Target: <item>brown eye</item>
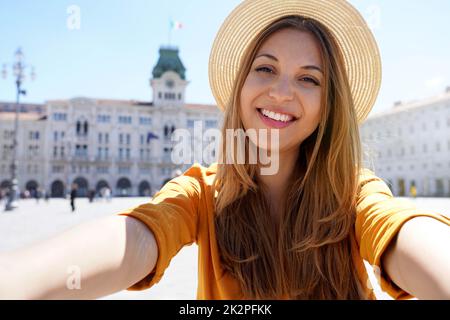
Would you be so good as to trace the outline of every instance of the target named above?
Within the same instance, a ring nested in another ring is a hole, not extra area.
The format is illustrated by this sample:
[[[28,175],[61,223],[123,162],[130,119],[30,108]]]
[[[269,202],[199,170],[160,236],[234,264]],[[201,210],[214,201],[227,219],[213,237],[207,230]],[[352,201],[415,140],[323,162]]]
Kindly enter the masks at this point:
[[[312,78],[308,77],[305,77],[300,79],[301,80],[306,80],[304,81],[309,82],[317,86],[321,85],[320,84],[319,82]]]
[[[273,72],[270,68],[266,67],[258,67],[260,68],[256,68],[255,71],[260,72],[267,73],[271,73]]]

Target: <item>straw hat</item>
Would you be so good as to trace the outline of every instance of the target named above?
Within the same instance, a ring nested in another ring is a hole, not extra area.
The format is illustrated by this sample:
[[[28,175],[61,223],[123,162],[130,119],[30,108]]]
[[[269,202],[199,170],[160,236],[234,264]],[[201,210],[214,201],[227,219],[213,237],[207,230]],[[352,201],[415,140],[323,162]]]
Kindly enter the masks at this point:
[[[376,100],[381,84],[381,60],[377,44],[371,31],[361,15],[351,4],[344,0],[245,0],[236,7],[223,23],[214,41],[209,60],[209,79],[212,91],[220,109],[224,110],[231,96],[234,82],[247,47],[256,36],[272,23],[286,16],[297,15],[316,20],[326,26],[334,37],[342,52],[353,97],[358,120],[360,124],[366,119]]]

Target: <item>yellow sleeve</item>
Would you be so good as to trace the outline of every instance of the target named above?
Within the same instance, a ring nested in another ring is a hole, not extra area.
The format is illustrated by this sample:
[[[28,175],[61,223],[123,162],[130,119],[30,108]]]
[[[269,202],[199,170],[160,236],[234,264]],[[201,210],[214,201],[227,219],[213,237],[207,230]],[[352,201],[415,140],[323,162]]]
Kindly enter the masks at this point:
[[[450,219],[442,214],[430,212],[418,209],[413,202],[403,199],[394,198],[389,188],[383,180],[375,176],[373,172],[365,168],[360,175],[360,188],[358,193],[357,206],[357,214],[355,226],[356,237],[359,247],[361,257],[369,262],[373,267],[377,268],[376,273],[379,278],[381,289],[386,292],[395,299],[410,299],[412,296],[394,284],[384,271],[381,265],[381,257],[404,223],[415,217],[422,216],[430,217],[438,220],[450,226]]]
[[[201,190],[201,170],[198,165],[194,165],[182,175],[173,179],[164,185],[162,189],[156,193],[152,200],[148,203],[124,211],[117,214],[134,217],[143,222],[154,234],[158,247],[158,258],[155,268],[145,277],[128,289],[133,291],[142,290],[149,288],[160,281],[172,258],[185,246],[197,241],[198,210]]]

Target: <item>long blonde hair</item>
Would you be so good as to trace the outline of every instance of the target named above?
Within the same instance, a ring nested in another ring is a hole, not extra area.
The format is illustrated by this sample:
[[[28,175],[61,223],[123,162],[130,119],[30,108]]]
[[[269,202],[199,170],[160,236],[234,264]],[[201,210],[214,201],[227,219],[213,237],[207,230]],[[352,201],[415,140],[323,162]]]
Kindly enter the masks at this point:
[[[358,184],[358,174],[361,164],[361,149],[357,119],[342,56],[338,46],[326,28],[316,21],[296,16],[289,16],[275,22],[260,34],[249,47],[236,80],[231,101],[225,110],[222,132],[224,137],[227,129],[244,129],[240,116],[240,93],[256,54],[265,40],[275,32],[285,28],[292,28],[313,34],[320,45],[325,80],[322,86],[321,117],[318,128],[302,143],[295,168],[285,198],[285,209],[280,216],[281,220],[277,231],[271,219],[269,205],[262,189],[258,184],[256,164],[219,164],[214,186],[218,193],[215,203],[215,230],[223,267],[239,282],[245,299],[278,299],[283,297],[291,299],[357,299],[362,298],[358,289],[358,279],[352,258],[351,245],[356,213],[356,196]],[[235,151],[224,143],[221,152],[222,156]]]

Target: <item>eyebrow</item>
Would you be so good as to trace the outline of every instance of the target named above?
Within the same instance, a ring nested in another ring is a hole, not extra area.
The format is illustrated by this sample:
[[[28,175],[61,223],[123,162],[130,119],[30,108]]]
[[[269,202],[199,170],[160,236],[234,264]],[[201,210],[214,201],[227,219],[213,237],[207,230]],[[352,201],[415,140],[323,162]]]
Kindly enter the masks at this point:
[[[322,73],[323,75],[323,72],[321,68],[317,66],[313,65],[308,65],[300,67],[303,69],[312,70],[316,70]],[[264,54],[266,53],[262,54],[261,54],[255,57],[255,61],[258,58],[262,57],[266,57],[277,62],[278,62],[278,60],[275,56],[268,54]]]

